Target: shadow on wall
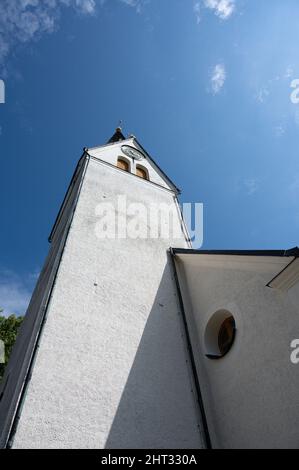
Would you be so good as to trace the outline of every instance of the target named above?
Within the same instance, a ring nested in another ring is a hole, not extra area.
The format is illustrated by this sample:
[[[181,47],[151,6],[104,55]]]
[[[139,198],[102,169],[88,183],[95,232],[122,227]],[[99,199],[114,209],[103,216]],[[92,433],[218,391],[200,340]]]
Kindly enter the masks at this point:
[[[175,285],[169,264],[167,264],[153,305],[147,320],[142,337],[109,434],[106,444],[106,449],[126,448],[202,448],[203,444],[200,431],[200,417],[192,380],[189,370],[189,360],[185,344],[185,338]]]

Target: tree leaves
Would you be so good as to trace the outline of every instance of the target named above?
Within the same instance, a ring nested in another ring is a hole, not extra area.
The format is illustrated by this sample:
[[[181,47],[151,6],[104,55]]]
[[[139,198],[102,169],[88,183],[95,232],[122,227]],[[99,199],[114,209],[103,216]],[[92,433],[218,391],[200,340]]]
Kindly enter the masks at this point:
[[[10,315],[9,317],[0,316],[0,340],[4,341],[5,349],[5,363],[0,365],[0,382],[4,374],[4,371],[9,359],[12,349],[17,337],[18,331],[22,323],[24,317],[20,316],[18,317],[14,315]],[[0,314],[2,311],[0,308]]]

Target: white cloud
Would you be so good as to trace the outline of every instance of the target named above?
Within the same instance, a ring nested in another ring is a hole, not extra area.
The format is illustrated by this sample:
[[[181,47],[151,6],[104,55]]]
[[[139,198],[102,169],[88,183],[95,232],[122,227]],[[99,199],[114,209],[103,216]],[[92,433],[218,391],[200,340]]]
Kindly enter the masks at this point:
[[[79,4],[77,5],[82,12],[86,14],[93,14],[95,13],[96,5],[95,0],[81,0],[81,2],[76,2]]]
[[[284,78],[289,79],[293,77],[294,75],[294,71],[292,67],[290,66],[288,67],[287,68],[285,72]]]
[[[198,1],[197,0],[194,4],[193,9],[196,16],[196,18],[197,24],[199,24],[201,20],[201,3]]]
[[[260,103],[264,103],[270,94],[270,92],[268,88],[267,87],[263,87],[257,92],[256,96],[256,100]]]
[[[123,3],[127,5],[136,9],[137,13],[141,13],[142,6],[150,0],[119,0]]]
[[[277,125],[274,130],[275,132],[276,137],[282,137],[285,133],[286,131],[285,126],[284,126],[280,124],[281,125]]]
[[[120,0],[124,3],[130,6],[135,7],[136,7],[139,2],[138,0]]]
[[[12,314],[21,315],[25,314],[31,295],[32,290],[36,281],[36,273],[30,274],[24,279],[19,276],[15,273],[3,269],[0,273],[0,307],[4,310],[3,314],[6,316]]]
[[[0,65],[2,68],[2,75],[6,72],[4,68],[5,61],[13,49],[20,43],[26,43],[40,38],[42,34],[54,32],[58,27],[61,14],[66,8],[71,9],[82,15],[89,16],[94,15],[96,12],[107,0],[0,0]],[[130,7],[134,7],[138,13],[141,11],[142,6],[150,0],[117,0]]]
[[[204,6],[214,12],[216,16],[223,20],[229,19],[235,9],[235,0],[204,0]]]
[[[211,88],[212,92],[214,95],[219,93],[224,85],[226,78],[226,73],[225,66],[222,64],[217,64],[214,68],[212,72],[211,79],[210,78]]]
[[[96,4],[95,0],[1,0],[0,7],[0,63],[3,63],[5,59],[14,46],[20,43],[24,43],[37,38],[43,33],[50,33],[54,31],[57,25],[60,15],[62,7],[70,7],[81,14],[88,15],[94,14],[96,9]]]
[[[252,195],[259,189],[259,182],[257,178],[256,178],[245,179],[244,184],[246,189],[247,195],[251,196]]]

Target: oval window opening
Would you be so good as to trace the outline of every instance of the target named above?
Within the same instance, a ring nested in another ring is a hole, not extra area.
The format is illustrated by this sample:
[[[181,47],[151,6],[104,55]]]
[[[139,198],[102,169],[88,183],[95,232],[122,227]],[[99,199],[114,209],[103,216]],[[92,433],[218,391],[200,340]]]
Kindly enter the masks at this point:
[[[235,320],[233,316],[229,311],[225,310],[220,310],[215,313],[211,318],[208,323],[206,327],[205,336],[206,356],[211,359],[217,359],[221,358],[227,354],[230,350],[235,340],[236,328]]]
[[[233,317],[232,316],[223,321],[219,331],[218,338],[218,342],[219,350],[221,353],[223,355],[227,353],[231,347],[234,339],[235,326],[235,322]]]

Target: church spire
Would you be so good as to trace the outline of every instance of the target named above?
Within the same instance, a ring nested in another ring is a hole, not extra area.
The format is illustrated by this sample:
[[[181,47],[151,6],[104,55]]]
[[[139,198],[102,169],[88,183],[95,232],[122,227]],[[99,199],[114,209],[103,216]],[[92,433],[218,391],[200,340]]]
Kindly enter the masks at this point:
[[[114,134],[113,135],[108,141],[107,143],[112,143],[120,141],[125,140],[125,137],[122,132],[122,128],[121,127],[117,127]]]

